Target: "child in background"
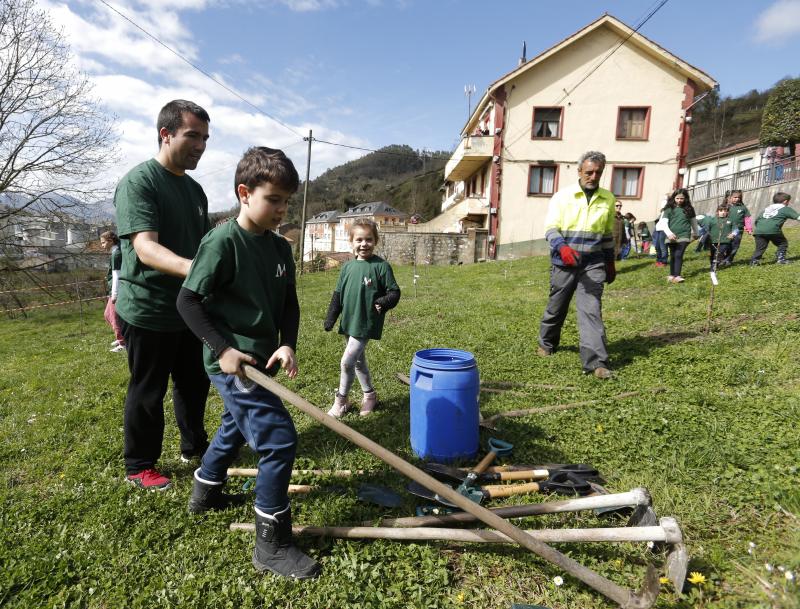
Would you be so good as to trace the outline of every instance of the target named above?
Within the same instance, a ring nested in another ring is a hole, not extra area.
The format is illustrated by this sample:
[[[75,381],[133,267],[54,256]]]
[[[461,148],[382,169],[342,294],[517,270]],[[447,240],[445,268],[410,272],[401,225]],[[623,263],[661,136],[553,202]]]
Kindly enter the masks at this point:
[[[121,331],[116,313],[115,305],[117,298],[119,282],[119,275],[122,263],[122,254],[119,246],[120,240],[114,231],[105,231],[100,236],[100,245],[105,251],[110,252],[109,266],[106,277],[107,292],[109,296],[105,307],[104,318],[111,327],[116,338],[111,344],[110,352],[121,352],[126,351],[125,341]]]
[[[645,255],[649,255],[650,246],[652,237],[646,222],[640,222],[637,226],[638,231],[638,235],[641,246],[641,252]]]
[[[738,229],[728,217],[729,211],[727,204],[722,204],[717,207],[716,216],[706,215],[697,223],[705,228],[710,248],[710,270],[715,273],[719,265],[726,259],[729,252],[732,239],[738,234]]]
[[[202,241],[178,297],[177,308],[189,328],[204,342],[204,363],[208,375],[222,397],[224,405],[221,424],[195,472],[188,508],[190,514],[222,509],[241,501],[241,497],[222,493],[228,470],[245,441],[259,457],[255,488],[256,540],[252,561],[257,571],[270,571],[284,577],[303,579],[319,576],[320,565],[292,544],[292,521],[288,487],[297,447],[297,434],[290,414],[277,396],[245,377],[241,366],[247,363],[274,375],[282,366],[290,379],[298,374],[295,352],[300,315],[295,282],[295,268],[290,244],[275,231],[286,215],[289,197],[298,189],[299,179],[293,163],[279,150],[256,146],[247,150],[236,168],[235,191],[241,207],[237,218],[214,228]]]
[[[324,324],[325,331],[330,331],[341,313],[339,333],[345,336],[346,346],[341,361],[340,383],[329,415],[338,418],[344,415],[349,407],[348,394],[356,376],[363,391],[360,415],[369,415],[377,406],[377,397],[368,367],[365,352],[369,339],[380,340],[386,312],[396,306],[400,297],[400,291],[388,262],[373,253],[379,239],[377,226],[372,220],[358,219],[350,226],[349,237],[355,258],[344,265],[333,293]]]
[[[773,203],[763,210],[755,222],[753,233],[756,243],[755,250],[750,262],[750,266],[757,266],[770,242],[777,246],[776,259],[776,264],[788,264],[792,262],[786,258],[788,242],[781,228],[787,219],[799,220],[800,216],[797,211],[789,206],[791,196],[784,192],[777,192],[772,199]]]
[[[639,252],[636,241],[636,236],[634,228],[636,219],[632,213],[629,212],[623,215],[624,241],[621,252],[621,259],[627,259],[632,248],[633,248],[635,252]]]
[[[656,228],[665,232],[669,254],[670,274],[666,280],[672,283],[681,283],[685,281],[681,274],[683,262],[683,255],[688,245],[696,236],[698,231],[695,211],[691,204],[688,191],[682,188],[675,190],[669,198],[659,220]]]

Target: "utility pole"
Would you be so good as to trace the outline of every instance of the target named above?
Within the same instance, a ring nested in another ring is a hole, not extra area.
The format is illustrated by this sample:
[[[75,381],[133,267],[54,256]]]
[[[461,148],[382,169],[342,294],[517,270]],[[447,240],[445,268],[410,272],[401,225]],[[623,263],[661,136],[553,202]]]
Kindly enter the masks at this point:
[[[299,273],[303,275],[304,251],[305,217],[306,213],[308,190],[310,177],[311,145],[313,140],[312,131],[310,128],[308,137],[303,139],[308,141],[307,158],[306,177],[304,187],[303,200],[301,214],[301,220],[299,250]]]
[[[464,92],[467,97],[468,101],[468,108],[467,121],[471,115],[471,98],[472,94],[476,92],[476,86],[473,84],[469,85],[464,85]]]

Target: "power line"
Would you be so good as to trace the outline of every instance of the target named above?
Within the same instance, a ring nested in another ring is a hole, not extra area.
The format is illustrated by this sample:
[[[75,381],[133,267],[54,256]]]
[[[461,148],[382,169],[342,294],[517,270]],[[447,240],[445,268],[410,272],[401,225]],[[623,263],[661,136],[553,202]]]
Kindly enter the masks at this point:
[[[553,105],[557,106],[572,93],[614,54],[642,27],[669,1],[667,0],[661,0],[659,3],[626,37],[593,68],[570,90],[565,92],[565,94]]]
[[[629,41],[631,37],[639,31],[669,0],[660,0],[656,6],[647,13],[625,38],[618,43],[598,64],[588,71],[580,81],[568,91],[564,90],[564,95],[555,102],[552,106],[558,106],[568,97],[573,93],[616,52]],[[508,146],[516,142],[524,135],[530,131],[527,126],[519,132],[521,133],[508,143],[504,142],[503,146],[506,152],[508,152]]]
[[[103,0],[98,1],[120,16],[151,39],[221,87],[258,112],[264,115],[299,137],[304,137],[296,130],[251,102],[237,92],[221,82],[201,67],[194,63],[159,39],[126,15]],[[315,139],[313,141],[329,145],[375,153],[407,157],[414,156],[419,157],[423,155],[416,153],[412,154],[392,153],[374,149]],[[217,171],[197,176],[210,175]]]
[[[269,118],[297,136],[302,137],[296,130],[279,119],[273,116],[248,100],[237,92],[221,82],[205,70],[188,59],[142,27],[130,18],[109,4],[104,0],[97,0],[123,18],[140,31],[183,61],[224,89],[258,112]]]

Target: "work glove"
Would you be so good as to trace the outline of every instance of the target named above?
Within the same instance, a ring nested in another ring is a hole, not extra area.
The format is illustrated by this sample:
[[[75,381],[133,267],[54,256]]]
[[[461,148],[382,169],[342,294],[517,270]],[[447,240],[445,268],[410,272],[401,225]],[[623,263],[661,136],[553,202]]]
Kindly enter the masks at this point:
[[[579,259],[579,254],[573,249],[567,245],[561,245],[558,250],[560,256],[563,262],[568,266],[577,266]]]
[[[605,263],[606,277],[606,282],[609,284],[613,283],[616,277],[615,261],[609,261]]]

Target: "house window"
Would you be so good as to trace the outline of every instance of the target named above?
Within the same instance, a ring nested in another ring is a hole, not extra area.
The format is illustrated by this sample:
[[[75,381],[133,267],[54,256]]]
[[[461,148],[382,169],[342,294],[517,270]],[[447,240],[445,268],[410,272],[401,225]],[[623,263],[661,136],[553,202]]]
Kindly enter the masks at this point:
[[[528,195],[551,195],[555,192],[557,181],[558,167],[554,165],[531,165],[529,169],[529,180]]]
[[[753,166],[753,156],[748,158],[743,158],[738,161],[738,172],[746,171],[750,170]]]
[[[708,181],[708,168],[705,168],[697,170],[696,175],[696,183],[700,183]]]
[[[729,173],[729,165],[726,161],[726,163],[722,163],[718,164],[717,169],[717,177],[723,177],[728,175]]]
[[[561,139],[561,128],[563,108],[559,107],[536,107],[533,111],[533,129],[532,138],[539,139]]]
[[[612,174],[612,191],[615,196],[619,198],[641,198],[643,171],[643,167],[614,167]]]
[[[650,107],[620,107],[619,110],[617,128],[617,139],[647,140],[649,132]]]

